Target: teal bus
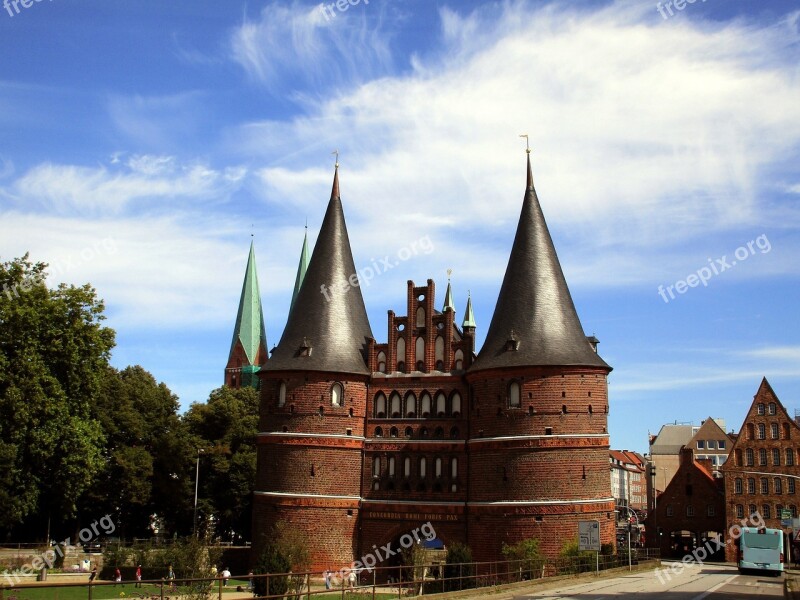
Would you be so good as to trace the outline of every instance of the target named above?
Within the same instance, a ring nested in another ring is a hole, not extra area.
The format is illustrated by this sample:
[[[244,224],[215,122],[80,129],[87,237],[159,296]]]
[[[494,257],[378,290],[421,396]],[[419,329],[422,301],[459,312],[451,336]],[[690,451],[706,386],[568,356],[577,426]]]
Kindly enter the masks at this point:
[[[784,551],[784,536],[782,530],[766,528],[743,527],[741,535],[738,540],[739,549],[738,554],[738,567],[740,573],[751,572],[768,572],[779,575],[783,572],[785,556]]]

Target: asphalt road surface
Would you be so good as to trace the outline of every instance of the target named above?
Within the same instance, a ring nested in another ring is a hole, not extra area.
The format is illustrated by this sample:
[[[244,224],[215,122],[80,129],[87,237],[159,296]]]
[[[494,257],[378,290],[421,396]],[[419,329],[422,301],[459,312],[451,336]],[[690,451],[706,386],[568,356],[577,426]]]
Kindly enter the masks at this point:
[[[620,598],[628,600],[728,600],[755,598],[783,598],[783,576],[778,577],[767,575],[740,575],[735,567],[724,565],[692,565],[682,569],[680,564],[673,570],[673,562],[666,560],[658,571],[642,572],[620,577],[573,585],[565,583],[564,587],[538,593],[515,596],[515,600],[533,599],[588,600],[610,600]]]

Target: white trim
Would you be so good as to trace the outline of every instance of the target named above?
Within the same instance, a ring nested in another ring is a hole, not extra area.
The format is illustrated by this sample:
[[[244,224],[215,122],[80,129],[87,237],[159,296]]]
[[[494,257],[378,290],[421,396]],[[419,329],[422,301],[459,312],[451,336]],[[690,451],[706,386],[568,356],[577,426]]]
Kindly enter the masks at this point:
[[[613,502],[616,500],[612,497],[607,498],[570,500],[553,500],[531,501],[504,501],[468,502],[467,505],[472,506],[542,506],[551,505],[574,504],[585,504],[605,502]]]
[[[261,432],[256,435],[259,437],[290,437],[313,438],[340,439],[346,439],[365,440],[366,438],[362,436],[357,436],[342,434],[322,434],[312,433],[290,432]]]
[[[283,492],[254,491],[254,494],[258,495],[275,497],[298,498],[311,498],[330,499],[353,500],[361,500],[360,496],[329,495],[315,494],[303,494]]]
[[[404,505],[433,506],[464,506],[468,503],[464,502],[431,501],[396,500],[365,499],[363,499],[361,503],[366,504]]]
[[[555,438],[559,439],[582,438],[605,438],[609,437],[609,433],[598,434],[584,433],[586,434],[577,433],[575,434],[562,434],[540,435],[501,436],[495,437],[474,438],[467,441],[470,443],[481,443],[493,441],[521,440],[532,439],[550,439]]]

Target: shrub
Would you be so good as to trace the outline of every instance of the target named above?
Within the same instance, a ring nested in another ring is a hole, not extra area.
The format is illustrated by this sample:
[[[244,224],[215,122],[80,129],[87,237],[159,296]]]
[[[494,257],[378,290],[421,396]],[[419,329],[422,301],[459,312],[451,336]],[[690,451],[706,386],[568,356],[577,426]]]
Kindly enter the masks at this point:
[[[283,574],[288,573],[291,569],[291,565],[286,557],[273,545],[268,545],[261,554],[254,570],[254,575],[277,574]],[[262,596],[283,595],[289,590],[289,580],[287,575],[274,575],[269,577],[260,577],[253,579],[254,589],[257,596]]]
[[[539,577],[545,562],[539,546],[539,540],[535,538],[529,538],[512,545],[502,544],[502,554],[510,561],[516,561],[516,565],[510,565],[509,570],[516,568],[519,572],[522,579],[531,579]]]
[[[454,543],[448,547],[445,562],[444,572],[445,582],[445,589],[449,591],[475,587],[473,560],[471,550],[467,545],[459,543]]]

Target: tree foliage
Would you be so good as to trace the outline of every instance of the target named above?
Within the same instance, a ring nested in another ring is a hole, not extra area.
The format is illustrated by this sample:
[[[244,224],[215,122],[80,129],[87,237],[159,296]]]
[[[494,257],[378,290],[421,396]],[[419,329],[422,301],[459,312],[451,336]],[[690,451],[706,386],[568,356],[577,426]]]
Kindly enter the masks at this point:
[[[527,538],[513,545],[502,544],[502,554],[510,561],[517,561],[515,565],[508,568],[518,570],[524,578],[533,578],[541,576],[540,573],[544,563],[544,557],[540,549],[539,540],[535,538]]]

